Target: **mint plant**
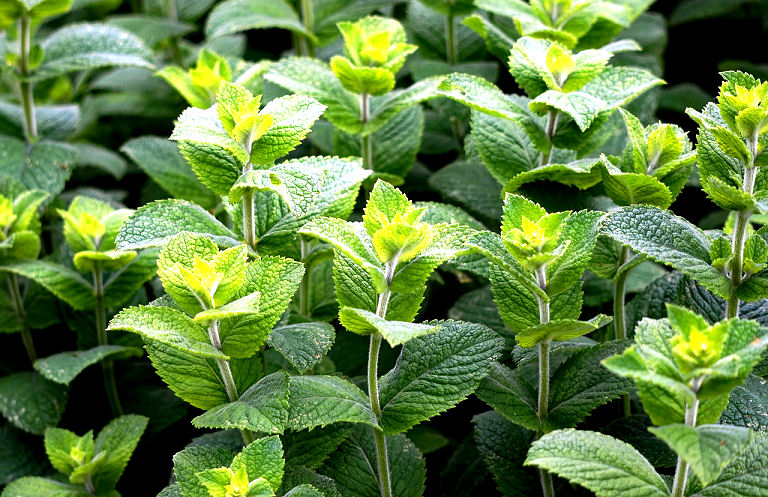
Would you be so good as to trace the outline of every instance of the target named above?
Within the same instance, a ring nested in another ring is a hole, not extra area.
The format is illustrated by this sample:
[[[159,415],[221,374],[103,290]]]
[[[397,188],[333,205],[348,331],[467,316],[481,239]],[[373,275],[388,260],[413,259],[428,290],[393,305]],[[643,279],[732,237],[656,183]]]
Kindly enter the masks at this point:
[[[636,343],[622,354],[605,359],[604,364],[612,372],[635,380],[644,407],[656,426],[649,430],[678,454],[678,460],[671,488],[642,455],[629,445],[599,433],[568,430],[552,432],[533,444],[525,463],[546,469],[604,496],[618,496],[630,488],[653,495],[680,497],[731,491],[743,494],[758,491],[763,485],[753,472],[765,457],[765,436],[753,434],[749,428],[716,424],[732,390],[743,381],[759,360],[768,342],[763,330],[756,323],[732,318],[710,325],[701,317],[684,308],[667,305],[669,320],[643,320],[636,330]]]
[[[46,495],[68,495],[80,497],[91,496],[115,496],[120,494],[114,490],[147,426],[148,418],[135,415],[126,415],[112,421],[94,438],[93,430],[80,437],[69,430],[58,428],[48,428],[45,432],[44,442],[47,456],[55,470],[66,478],[25,477],[14,481],[6,487],[2,493],[3,497],[18,497]]]

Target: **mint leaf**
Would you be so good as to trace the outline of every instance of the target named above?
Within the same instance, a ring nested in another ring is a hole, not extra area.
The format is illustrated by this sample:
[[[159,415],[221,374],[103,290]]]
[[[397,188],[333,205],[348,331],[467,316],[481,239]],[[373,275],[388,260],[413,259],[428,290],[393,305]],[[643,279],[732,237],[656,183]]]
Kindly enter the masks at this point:
[[[59,384],[68,385],[87,367],[97,363],[106,358],[115,358],[138,357],[143,355],[142,351],[135,347],[115,345],[102,345],[83,351],[61,352],[35,361],[34,368],[44,377]]]
[[[768,381],[767,381],[753,374],[745,380],[744,384],[736,387],[731,394],[727,407],[720,420],[721,423],[739,426],[745,426],[757,431],[768,431],[768,412],[757,411],[753,406],[765,405],[768,400]]]
[[[648,429],[655,435],[663,440],[685,461],[690,465],[692,471],[698,478],[702,485],[706,486],[717,478],[730,462],[740,455],[752,441],[753,437],[751,431],[747,428],[723,425],[705,425],[693,427],[677,424]]]
[[[441,327],[439,331],[412,339],[404,345],[395,367],[380,379],[380,391],[382,410],[381,425],[385,433],[398,433],[453,407],[475,390],[483,377],[489,373],[494,360],[501,352],[503,340],[491,330],[480,324],[446,321],[433,323]],[[438,382],[442,387],[437,391],[431,386]]]
[[[149,419],[143,416],[128,414],[113,420],[106,426],[102,430],[96,438],[94,444],[94,452],[98,453],[102,451],[106,451],[106,458],[94,476],[93,481],[95,488],[100,491],[106,491],[114,489],[146,428]]]
[[[330,376],[318,376],[309,375],[292,377],[290,382],[288,427],[293,430],[310,429],[318,426],[323,427],[333,423],[342,422],[365,423],[377,427],[378,423],[376,416],[371,410],[368,397],[358,388],[348,381],[338,377]]]
[[[6,271],[29,278],[39,284],[75,309],[79,310],[90,309],[95,305],[95,298],[91,284],[75,271],[64,266],[40,260],[23,260],[10,262],[0,266],[0,270]]]
[[[298,323],[274,328],[269,335],[267,341],[270,346],[279,353],[300,373],[304,373],[318,363],[330,349],[334,342],[335,334],[333,327],[329,323],[319,322],[310,322],[306,323]]]
[[[539,467],[593,491],[599,497],[617,497],[640,496],[667,497],[671,494],[666,484],[646,459],[630,445],[609,436],[589,431],[578,431],[570,429],[556,431],[548,434],[533,443],[524,464]]]
[[[24,477],[10,483],[5,489],[3,493],[16,497],[36,497],[42,495],[49,497],[87,497],[90,495],[83,487],[44,478],[36,477]]]
[[[144,136],[130,140],[123,144],[120,150],[124,153],[167,192],[174,197],[193,202],[206,209],[211,209],[215,207],[218,201],[216,195],[203,185],[194,174],[178,150],[175,144],[163,138],[151,136]]]
[[[235,455],[233,452],[222,447],[213,446],[193,445],[175,454],[173,458],[173,470],[176,481],[184,497],[210,497],[208,491],[196,477],[196,473],[212,468],[229,467]]]
[[[286,425],[288,417],[288,392],[289,376],[283,372],[276,372],[264,377],[240,395],[238,400],[212,408],[205,413],[194,418],[192,422],[196,428],[240,429],[264,433],[282,433]],[[254,478],[249,472],[249,477]]]
[[[15,138],[2,136],[0,140],[0,146],[5,151],[0,159],[0,163],[3,173],[17,179],[29,189],[40,189],[53,194],[59,194],[64,188],[65,183],[69,178],[77,157],[77,149],[68,144],[48,140],[34,144],[29,147],[21,140]]]
[[[768,435],[759,432],[750,446],[727,467],[720,475],[718,479],[702,490],[695,493],[692,497],[726,497],[733,495],[758,496],[768,488],[768,470],[765,466],[764,461],[768,452]]]
[[[629,206],[610,213],[606,218],[603,225],[603,232],[609,236],[656,261],[669,265],[689,276],[720,297],[730,297],[730,283],[725,276],[711,265],[709,253],[710,239],[704,232],[687,221],[668,212],[654,207],[638,206]]]
[[[29,372],[11,374],[0,379],[0,410],[5,418],[15,426],[27,432],[42,435],[46,428],[58,425],[67,403],[68,391],[62,386],[48,380],[36,373]]]
[[[228,0],[219,4],[212,10],[207,19],[205,29],[206,37],[215,38],[252,29],[279,28],[288,29],[307,37],[314,38],[313,34],[306,29],[291,6],[283,0]]]
[[[151,50],[138,37],[117,27],[101,24],[75,24],[60,29],[52,34],[42,45],[44,55],[42,63],[32,75],[38,79],[51,78],[71,72],[88,70],[111,66],[132,66],[153,69]]]
[[[283,470],[285,463],[283,456],[283,448],[280,440],[276,435],[260,438],[246,446],[241,453],[235,456],[230,467],[235,473],[240,467],[245,468],[246,472],[250,481],[261,478],[267,481],[273,491],[277,491],[281,484],[283,476]]]
[[[480,384],[476,393],[478,398],[489,405],[497,412],[513,423],[533,431],[538,431],[542,428],[538,417],[537,396],[536,389],[528,381],[522,373],[521,369],[512,369],[499,363],[495,363],[490,373]]]
[[[116,241],[118,247],[122,250],[134,250],[148,247],[165,245],[172,237],[183,231],[206,236],[218,244],[225,246],[235,246],[241,243],[235,233],[224,225],[203,208],[190,202],[179,200],[162,200],[147,204],[139,208],[126,222],[121,229]]]
[[[346,329],[354,333],[362,335],[377,334],[381,334],[388,343],[393,347],[403,344],[417,337],[437,331],[439,327],[399,321],[389,321],[378,316],[372,312],[360,309],[355,309],[348,307],[342,307],[339,312],[339,320]]]

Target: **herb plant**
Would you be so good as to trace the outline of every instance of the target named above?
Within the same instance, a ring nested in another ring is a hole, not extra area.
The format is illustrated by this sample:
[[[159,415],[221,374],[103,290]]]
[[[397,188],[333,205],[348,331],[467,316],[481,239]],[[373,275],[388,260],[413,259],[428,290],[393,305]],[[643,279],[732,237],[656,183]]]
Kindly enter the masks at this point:
[[[768,70],[748,61],[764,27],[753,25],[765,9],[753,2],[682,1],[678,6],[636,0],[8,0],[0,6],[0,286],[0,496],[5,497],[435,497],[474,496],[727,497],[768,495],[768,186],[763,168],[768,129]],[[706,88],[714,67],[677,48],[680,39],[693,40],[722,73],[720,88]],[[718,31],[717,48],[699,34]]]

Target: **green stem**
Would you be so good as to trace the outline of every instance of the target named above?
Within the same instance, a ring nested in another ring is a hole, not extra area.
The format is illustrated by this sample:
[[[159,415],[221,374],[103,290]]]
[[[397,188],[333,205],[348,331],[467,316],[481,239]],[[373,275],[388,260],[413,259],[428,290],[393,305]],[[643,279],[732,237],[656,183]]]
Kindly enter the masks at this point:
[[[556,131],[559,117],[559,111],[552,110],[547,113],[547,119],[545,127],[545,132],[550,142],[549,149],[546,153],[542,153],[539,164],[540,166],[547,165],[550,163],[552,152],[554,148],[552,141]]]
[[[733,258],[731,263],[730,276],[732,291],[730,298],[726,301],[726,318],[731,318],[738,317],[739,307],[739,301],[736,293],[744,278],[743,271],[743,266],[744,248],[746,239],[746,235],[752,210],[748,208],[738,212],[734,223],[732,245]],[[757,170],[754,159],[757,155],[758,141],[755,137],[754,139],[747,140],[747,145],[752,153],[753,158],[751,164],[744,169],[743,190],[751,196],[753,193]]]
[[[457,19],[451,11],[446,17],[446,52],[448,64],[453,66],[459,63],[459,54],[458,37],[456,36],[457,26]]]
[[[312,0],[300,0],[300,9],[302,22],[306,31],[310,33],[314,31],[314,14]],[[298,40],[298,51],[300,55],[311,57],[315,57],[315,49],[313,41],[307,35],[299,35]]]
[[[242,202],[243,224],[243,231],[246,244],[251,250],[256,251],[258,241],[256,236],[255,227],[254,198],[253,190],[247,189],[243,192]],[[243,168],[242,173],[244,174],[254,169],[249,159]],[[251,143],[244,144],[249,158],[251,153]]]
[[[684,497],[687,483],[689,466],[683,459],[679,457],[677,462],[672,491],[672,497]],[[685,415],[685,424],[692,427],[696,426],[699,403],[697,398],[692,406],[686,406]]]
[[[546,340],[538,344],[538,363],[539,367],[538,374],[538,406],[537,415],[542,426],[548,415],[548,408],[550,384],[550,341]],[[545,470],[539,468],[539,475],[544,497],[554,497],[554,487],[551,474]],[[539,311],[540,323],[544,324],[550,321],[550,303],[543,298],[537,295]],[[546,269],[543,265],[535,273],[537,283],[540,288],[545,291],[547,287],[546,276]],[[536,437],[543,436],[543,431],[540,430]]]
[[[27,80],[31,72],[30,61],[29,61],[31,46],[31,18],[27,15],[22,15],[20,19],[19,37],[20,47],[19,53],[20,91],[24,113],[24,121],[23,126],[25,139],[28,144],[34,143],[37,139],[38,134],[36,120],[33,92],[33,84]]]
[[[218,367],[229,401],[234,402],[239,399],[239,395],[237,391],[237,387],[233,376],[229,362],[225,359],[217,358],[215,361]],[[219,332],[218,320],[214,320],[208,327],[208,334],[211,345],[217,350],[221,351],[221,344]],[[253,433],[245,429],[240,429],[244,443],[247,445],[256,439]]]
[[[615,332],[615,338],[618,340],[626,339],[627,335],[626,331],[625,292],[627,278],[631,270],[624,269],[624,265],[630,260],[630,252],[628,246],[622,246],[619,256],[620,265],[614,283],[613,314],[613,320]],[[622,402],[622,412],[625,417],[631,415],[631,404],[629,394],[623,394],[621,398]]]
[[[382,340],[382,336],[378,332],[370,336],[368,367],[368,387],[371,409],[380,420],[382,413],[379,398],[378,375],[378,366],[379,352]],[[377,462],[379,474],[379,484],[382,497],[392,497],[392,492],[387,443],[385,436],[381,430],[373,427],[373,431],[377,452]],[[387,264],[385,268],[385,275],[387,286],[384,292],[379,295],[376,314],[381,318],[385,318],[391,294],[390,287],[396,265],[396,260]]]
[[[366,135],[361,133],[361,155],[363,159],[363,167],[367,169],[373,170],[374,167],[373,162],[373,156],[372,137],[370,133]],[[360,96],[360,121],[363,125],[368,122],[370,115],[370,95],[363,93]]]
[[[30,361],[33,363],[37,360],[37,356],[27,317],[26,312],[17,277],[14,273],[8,273],[8,277],[9,291],[12,298],[12,303],[15,312],[19,318],[22,326],[21,333],[21,338]]]
[[[300,240],[301,259],[305,267],[305,272],[299,290],[299,311],[301,315],[309,318],[311,317],[310,300],[310,289],[311,265],[306,262],[310,251],[309,242],[302,238]]]
[[[95,319],[98,345],[107,345],[108,343],[106,332],[106,311],[104,302],[103,277],[103,271],[98,263],[93,271],[94,285],[94,293],[96,298]],[[101,361],[105,388],[108,400],[113,417],[118,417],[123,414],[123,410],[120,401],[116,384],[113,361],[109,359],[105,359]]]

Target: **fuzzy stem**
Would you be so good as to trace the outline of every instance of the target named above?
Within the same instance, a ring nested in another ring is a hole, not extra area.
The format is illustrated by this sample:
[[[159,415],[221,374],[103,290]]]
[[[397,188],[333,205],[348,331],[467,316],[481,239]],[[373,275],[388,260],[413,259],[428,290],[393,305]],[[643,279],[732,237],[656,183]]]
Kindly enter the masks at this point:
[[[679,457],[677,462],[672,491],[672,497],[684,497],[688,476],[689,465]],[[686,406],[685,415],[685,424],[692,427],[696,426],[699,403],[698,399],[694,401],[693,406]]]
[[[370,337],[368,365],[368,388],[371,408],[377,418],[381,418],[382,413],[379,400],[378,371],[379,352],[382,340],[382,336],[378,333],[374,333]],[[380,475],[379,482],[382,497],[392,497],[391,481],[386,438],[382,431],[373,426],[373,433],[376,445],[378,470]],[[376,313],[380,318],[385,318],[391,294],[390,287],[397,261],[392,261],[385,266],[385,275],[387,286],[384,292],[379,295]]]
[[[306,31],[310,33],[314,31],[314,14],[312,0],[300,0],[300,9],[302,22]],[[299,35],[297,39],[298,43],[298,49],[299,55],[311,57],[315,57],[315,48],[311,39],[307,36],[303,35]]]
[[[743,267],[744,249],[747,229],[749,225],[749,219],[752,213],[751,209],[748,208],[738,212],[734,223],[732,244],[733,258],[731,264],[731,273],[730,277],[732,288],[732,293],[726,304],[726,318],[731,318],[738,317],[739,305],[739,301],[736,292],[743,280]],[[757,138],[747,140],[747,145],[752,153],[753,158],[751,163],[745,168],[743,182],[743,191],[751,195],[753,193],[757,169],[755,166],[755,158],[757,154],[758,143]]]
[[[310,252],[309,243],[305,239],[300,238],[301,259],[305,267],[305,273],[299,288],[299,311],[301,315],[309,318],[311,317],[310,300],[310,280],[311,276],[310,272],[311,266],[307,264],[307,258]]]
[[[372,137],[370,133],[366,135],[361,133],[361,155],[363,159],[363,167],[367,169],[373,170],[373,156]],[[370,95],[366,93],[362,93],[360,96],[360,121],[362,125],[368,122],[370,117]]]
[[[446,49],[447,61],[449,65],[455,65],[459,63],[459,51],[457,31],[457,20],[451,11],[446,17]]]
[[[548,407],[550,384],[550,341],[546,340],[538,344],[538,408],[537,413],[539,420],[542,425],[548,414]],[[544,497],[554,497],[554,487],[552,477],[550,473],[543,469],[538,470],[543,493]],[[540,319],[540,323],[544,324],[550,321],[550,303],[537,295]],[[546,268],[543,266],[535,271],[536,282],[542,290],[546,291],[547,286],[546,277]],[[543,430],[536,434],[538,438],[543,434]]]
[[[96,298],[95,315],[95,321],[97,336],[98,345],[107,345],[108,343],[106,332],[106,311],[104,302],[103,277],[103,270],[97,262],[93,272],[94,288],[94,293]],[[123,411],[117,389],[113,361],[109,359],[105,359],[101,361],[105,388],[108,400],[113,417],[118,417],[122,415]]]
[[[239,399],[239,395],[237,391],[237,387],[233,376],[229,362],[225,359],[217,358],[215,361],[217,365],[229,400],[233,402]],[[211,345],[217,350],[221,351],[221,344],[218,324],[218,320],[214,320],[208,327],[208,334]],[[253,433],[246,429],[240,429],[244,443],[247,445],[255,439]]]
[[[623,266],[627,263],[630,257],[630,252],[628,246],[622,246],[619,256],[620,267],[614,282],[613,315],[613,320],[615,332],[615,338],[618,340],[626,339],[627,335],[626,330],[625,301],[625,293],[626,283],[630,270],[623,270]],[[621,398],[622,402],[622,412],[625,417],[631,415],[631,406],[630,399],[628,394],[623,394]]]
[[[34,143],[37,139],[37,128],[33,92],[33,84],[27,79],[31,72],[30,61],[29,61],[31,45],[31,18],[27,15],[23,15],[20,19],[19,38],[20,47],[19,54],[20,90],[24,113],[23,111],[24,120],[23,124],[25,140],[29,144]]]
[[[12,298],[12,304],[15,312],[19,318],[22,326],[21,333],[21,337],[27,354],[32,364],[37,360],[37,356],[27,317],[26,312],[17,277],[14,273],[8,273],[9,292]]]
[[[559,118],[559,112],[554,110],[548,111],[545,132],[550,141],[549,150],[541,155],[539,166],[547,165],[550,163],[552,152],[554,148],[552,141],[556,131]]]

